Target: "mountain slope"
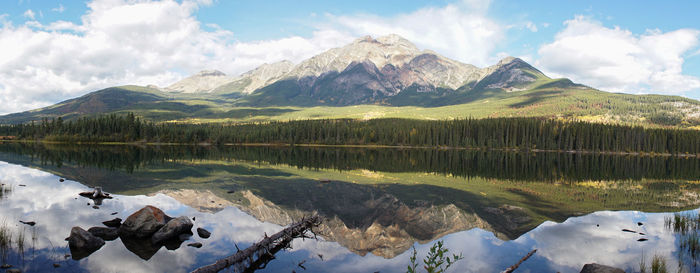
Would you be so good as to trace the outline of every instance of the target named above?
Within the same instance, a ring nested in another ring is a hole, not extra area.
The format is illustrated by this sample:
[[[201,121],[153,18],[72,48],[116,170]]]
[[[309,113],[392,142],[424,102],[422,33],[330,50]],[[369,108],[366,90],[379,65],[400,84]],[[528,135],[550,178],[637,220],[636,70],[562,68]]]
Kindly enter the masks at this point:
[[[428,50],[420,50],[410,42],[396,35],[375,38],[363,37],[343,47],[331,49],[296,64],[286,61],[263,65],[238,76],[230,76],[215,70],[205,70],[164,88],[125,86],[101,90],[45,108],[0,117],[0,123],[17,123],[56,117],[71,118],[86,115],[133,112],[147,119],[158,121],[191,122],[241,122],[319,118],[365,118],[392,117],[430,119],[524,116],[558,118],[562,117],[604,122],[671,125],[700,128],[700,101],[673,96],[616,94],[601,91],[563,79],[552,79],[521,59],[509,57],[492,66],[481,68],[450,59]]]
[[[93,92],[77,98],[67,100],[51,106],[25,112],[11,114],[0,117],[1,123],[19,123],[46,118],[64,117],[68,119],[79,116],[113,112],[125,108],[131,108],[139,104],[142,104],[166,100],[166,97],[156,89],[147,87],[133,86],[122,86],[120,87],[113,87]]]

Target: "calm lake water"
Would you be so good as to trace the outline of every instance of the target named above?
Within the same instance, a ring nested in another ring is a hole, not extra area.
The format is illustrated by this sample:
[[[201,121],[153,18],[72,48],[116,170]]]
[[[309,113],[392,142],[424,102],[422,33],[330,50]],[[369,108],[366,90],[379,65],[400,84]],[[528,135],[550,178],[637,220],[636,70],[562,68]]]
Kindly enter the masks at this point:
[[[695,260],[683,245],[684,236],[668,229],[664,222],[676,213],[697,216],[700,205],[700,159],[688,158],[438,150],[430,149],[284,148],[275,147],[99,146],[39,145],[7,143],[0,145],[0,223],[10,234],[12,241],[0,250],[0,262],[30,272],[187,272],[243,249],[306,215],[318,214],[326,219],[317,231],[318,239],[296,239],[260,272],[405,272],[414,246],[421,260],[435,242],[441,240],[452,253],[463,253],[464,258],[452,267],[452,272],[499,272],[513,264],[532,249],[538,251],[515,272],[578,272],[584,264],[595,262],[637,272],[643,255],[648,264],[654,254],[664,256],[673,273],[681,265],[686,271],[695,272]],[[73,226],[88,228],[115,217],[124,218],[146,205],[157,206],[170,215],[195,217],[194,225],[212,231],[212,238],[203,239],[195,235],[176,249],[161,248],[153,251],[130,251],[119,239],[111,241],[90,256],[76,261],[65,255],[71,253],[65,240]],[[77,194],[98,185],[115,196],[98,204]],[[191,242],[202,242],[203,248],[187,247]],[[20,224],[19,220],[36,222],[35,226]]]

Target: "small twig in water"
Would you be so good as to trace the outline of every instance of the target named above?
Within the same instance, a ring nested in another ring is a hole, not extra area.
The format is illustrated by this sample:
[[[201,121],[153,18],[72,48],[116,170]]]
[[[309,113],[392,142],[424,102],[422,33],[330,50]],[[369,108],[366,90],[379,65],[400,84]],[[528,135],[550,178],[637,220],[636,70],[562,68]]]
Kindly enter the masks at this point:
[[[522,263],[531,257],[537,250],[538,249],[534,249],[518,261],[517,263],[503,271],[503,273],[511,273],[515,271],[521,264]]]

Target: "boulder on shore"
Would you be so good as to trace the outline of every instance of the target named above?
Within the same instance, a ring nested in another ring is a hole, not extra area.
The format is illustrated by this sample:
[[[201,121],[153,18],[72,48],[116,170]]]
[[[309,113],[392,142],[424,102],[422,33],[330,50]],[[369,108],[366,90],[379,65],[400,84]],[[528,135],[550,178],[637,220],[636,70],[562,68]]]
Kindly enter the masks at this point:
[[[625,273],[625,271],[621,269],[604,265],[597,264],[595,263],[591,263],[593,264],[588,264],[584,265],[584,266],[580,272],[581,273]]]
[[[155,207],[149,205],[132,214],[123,222],[119,228],[119,235],[123,237],[137,237],[142,238],[149,237],[155,233],[164,226],[172,218],[168,216],[161,210]]]
[[[151,239],[154,244],[159,244],[171,239],[175,238],[179,238],[180,234],[187,233],[191,234],[191,230],[193,226],[192,221],[188,217],[184,216],[179,217],[171,220],[156,232],[153,235]]]
[[[74,260],[79,260],[88,256],[102,247],[106,243],[103,239],[95,236],[91,233],[79,227],[74,227],[71,229],[71,233],[68,239],[70,251]]]
[[[101,238],[106,241],[111,241],[116,239],[119,237],[117,228],[109,227],[92,227],[88,229],[88,232],[97,237]]]

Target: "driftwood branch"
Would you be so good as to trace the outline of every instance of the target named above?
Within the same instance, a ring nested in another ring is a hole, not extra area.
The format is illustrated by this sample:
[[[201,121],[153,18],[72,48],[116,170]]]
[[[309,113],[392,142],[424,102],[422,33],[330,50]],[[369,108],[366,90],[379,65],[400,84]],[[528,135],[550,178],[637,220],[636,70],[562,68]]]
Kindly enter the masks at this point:
[[[219,260],[213,264],[196,269],[191,273],[211,273],[218,272],[229,267],[233,267],[233,272],[242,272],[253,266],[257,268],[262,265],[257,260],[269,260],[274,253],[281,249],[286,247],[294,238],[304,237],[305,232],[320,224],[320,218],[316,215],[293,224],[283,230],[268,237],[267,235],[259,242],[243,250],[241,250],[230,256]]]
[[[511,273],[515,271],[521,264],[522,263],[531,257],[537,250],[538,249],[535,249],[531,251],[517,262],[517,263],[508,268],[504,271],[501,273]]]

